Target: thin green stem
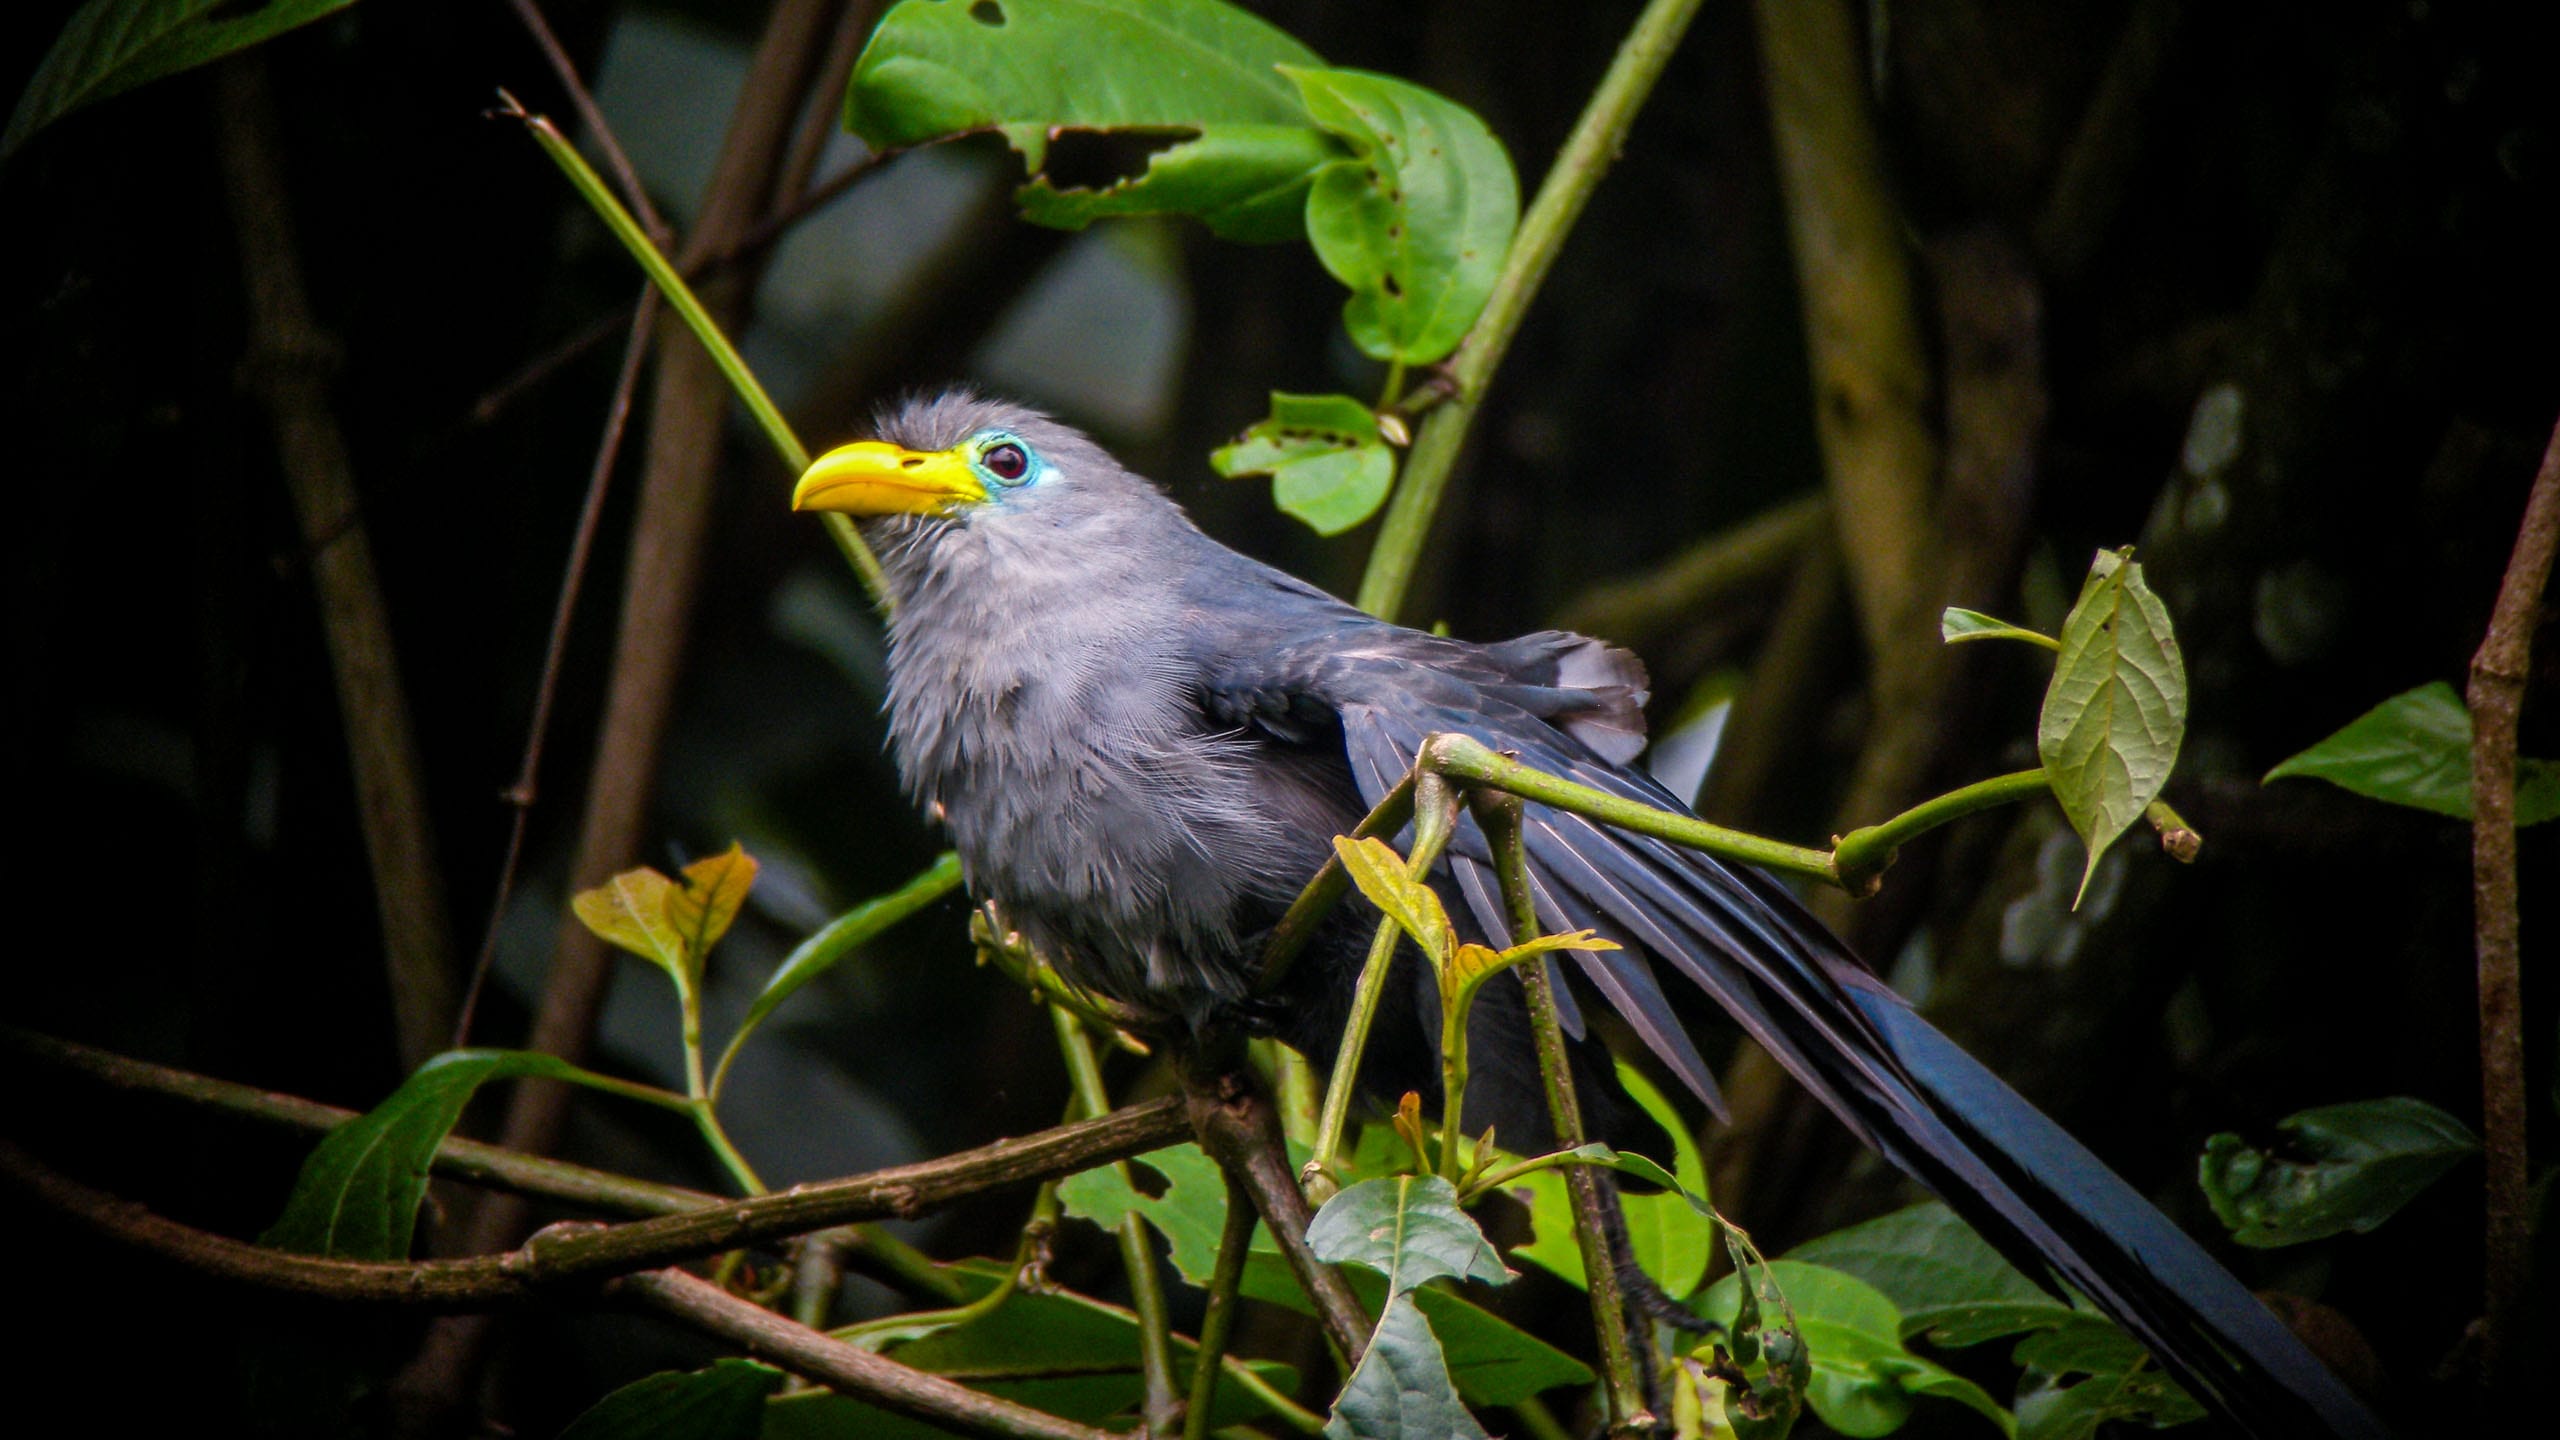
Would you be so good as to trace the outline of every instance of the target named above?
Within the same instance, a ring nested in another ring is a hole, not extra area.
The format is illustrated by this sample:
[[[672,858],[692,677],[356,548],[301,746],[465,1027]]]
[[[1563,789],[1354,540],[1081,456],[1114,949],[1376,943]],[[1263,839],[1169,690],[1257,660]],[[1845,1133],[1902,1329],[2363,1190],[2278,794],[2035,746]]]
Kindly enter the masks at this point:
[[[1367,565],[1358,596],[1360,607],[1387,620],[1396,618],[1476,407],[1560,249],[1596,186],[1616,158],[1634,118],[1699,7],[1700,0],[1652,0],[1629,33],[1559,153],[1520,225],[1486,305],[1449,367],[1456,393],[1432,411],[1419,432]]]
[[[580,1068],[575,1075],[554,1075],[586,1088],[685,1114],[691,1115],[695,1102],[691,1098],[660,1087],[620,1079]]]
[[[1460,734],[1441,733],[1426,742],[1420,764],[1473,786],[1487,787],[1701,851],[1770,870],[1836,884],[1840,882],[1831,854],[1715,825],[1546,774]]]
[[[1614,1259],[1609,1252],[1600,1180],[1588,1166],[1572,1166],[1565,1171],[1602,1359],[1613,1433],[1650,1434],[1654,1419],[1647,1409],[1630,1344]],[[1557,1143],[1564,1151],[1580,1147],[1585,1137],[1547,963],[1541,955],[1518,967]],[[1476,817],[1488,838],[1515,942],[1524,945],[1540,933],[1522,829],[1520,800],[1477,793],[1469,796]]]
[[[1520,1420],[1532,1440],[1572,1440],[1572,1434],[1547,1406],[1537,1397],[1529,1397],[1513,1403],[1509,1408]]]
[[[1916,836],[1980,811],[2022,801],[2049,792],[2050,786],[2043,769],[2016,772],[1980,781],[1925,801],[1879,824],[1854,830],[1836,841],[1832,857],[1836,883],[1853,894],[1871,894],[1882,871],[1892,863],[1901,847]]]
[[[1260,962],[1256,994],[1268,995],[1275,989],[1325,919],[1351,889],[1351,881],[1338,858],[1330,855],[1269,933]],[[1403,828],[1412,815],[1415,778],[1409,773],[1377,803],[1352,833],[1352,839],[1391,835]]]
[[[1158,1437],[1171,1435],[1178,1424],[1180,1400],[1174,1387],[1172,1349],[1163,1290],[1145,1220],[1134,1211],[1123,1216],[1118,1227],[1118,1237],[1140,1331],[1140,1353],[1145,1395],[1142,1411],[1145,1433]],[[1073,1090],[1088,1115],[1107,1114],[1109,1104],[1097,1057],[1083,1022],[1062,1008],[1050,1007],[1054,1031],[1070,1073]],[[1114,1166],[1124,1185],[1132,1181],[1125,1161]]]
[[[1231,1174],[1225,1178],[1225,1216],[1200,1330],[1182,1432],[1183,1440],[1205,1440],[1237,1308],[1240,1279],[1257,1216],[1250,1197],[1239,1180]]]
[[[846,1253],[862,1255],[877,1271],[881,1271],[911,1292],[957,1302],[965,1297],[966,1286],[955,1276],[918,1249],[871,1222],[849,1226],[836,1233]]]
[[[679,272],[576,149],[546,117],[526,111],[512,96],[501,91],[504,113],[523,121],[539,144],[657,286],[716,363],[795,479],[808,469],[811,457],[770,397]],[[831,513],[824,516],[830,534],[862,580],[876,607],[885,612],[891,607],[884,572],[849,517]]]
[[[750,1196],[770,1193],[760,1178],[727,1136],[708,1100],[695,1100],[689,1108],[696,1127],[727,1173]]]
[[[1393,918],[1381,918],[1356,987],[1351,1011],[1328,1081],[1313,1154],[1301,1177],[1312,1203],[1321,1204],[1334,1190],[1333,1166],[1347,1122],[1368,1034],[1389,976],[1401,934]],[[1406,865],[1415,876],[1427,876],[1454,828],[1456,800],[1442,777],[1422,769],[1413,778],[1414,841]]]

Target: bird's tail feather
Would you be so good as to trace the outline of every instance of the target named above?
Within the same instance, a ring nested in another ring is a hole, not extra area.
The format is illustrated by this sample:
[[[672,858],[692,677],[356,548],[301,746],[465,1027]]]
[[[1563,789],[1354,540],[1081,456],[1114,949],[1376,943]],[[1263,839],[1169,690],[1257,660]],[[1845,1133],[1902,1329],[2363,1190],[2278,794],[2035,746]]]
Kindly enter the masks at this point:
[[[1941,1197],[2024,1271],[2057,1291],[2077,1291],[2133,1334],[2199,1399],[2255,1436],[2387,1437],[2389,1431],[2240,1281],[2063,1129],[1915,1013],[1773,881],[1656,840],[1532,805],[1526,838],[1543,921],[1557,928],[1589,927],[1642,950],[1574,954],[1581,975],[1682,1078],[1713,1104],[1713,1085],[1645,957],[1662,960],[1700,987],[1865,1142]],[[1522,744],[1541,727],[1499,732],[1457,717],[1432,729],[1465,730],[1533,766],[1666,809],[1682,808],[1656,785],[1566,748]],[[1361,777],[1400,778],[1427,731],[1417,716],[1345,715],[1347,744]],[[1451,842],[1450,861],[1469,911],[1492,934],[1504,932],[1483,836],[1469,825]]]

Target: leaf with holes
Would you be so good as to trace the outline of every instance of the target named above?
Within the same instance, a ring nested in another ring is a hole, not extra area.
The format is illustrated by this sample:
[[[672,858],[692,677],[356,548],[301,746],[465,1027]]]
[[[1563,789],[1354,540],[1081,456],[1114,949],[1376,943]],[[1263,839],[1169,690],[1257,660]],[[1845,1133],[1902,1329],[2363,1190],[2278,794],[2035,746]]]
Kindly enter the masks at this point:
[[[1225,1219],[1225,1185],[1220,1168],[1194,1143],[1188,1142],[1136,1157],[1129,1163],[1150,1169],[1165,1182],[1162,1193],[1150,1196],[1125,1181],[1116,1167],[1100,1166],[1060,1181],[1057,1195],[1066,1212],[1111,1230],[1129,1212],[1139,1213],[1166,1238],[1175,1268],[1193,1285],[1206,1286],[1212,1273]]]
[[[395,1260],[407,1257],[432,1158],[478,1087],[494,1079],[533,1076],[593,1085],[602,1078],[545,1053],[503,1050],[456,1050],[429,1059],[380,1105],[334,1129],[306,1159],[282,1215],[260,1238],[263,1245],[305,1253],[356,1259]]]
[[[2079,598],[2063,626],[2055,673],[2046,694],[2038,727],[2038,753],[2054,793],[2088,852],[2079,893],[2083,894],[2102,854],[2160,793],[2176,760],[2186,719],[2187,689],[2182,660],[2166,609],[2146,585],[2128,550],[2098,553]]]
[[[91,0],[73,13],[31,77],[0,140],[0,159],[12,154],[38,131],[81,108],[150,81],[200,66],[345,8],[352,0],[120,0]]]
[[[1442,1177],[1405,1175],[1361,1182],[1330,1198],[1310,1223],[1306,1241],[1319,1257],[1333,1263],[1360,1263],[1387,1276],[1393,1294],[1444,1276],[1500,1285],[1515,1277],[1472,1218],[1459,1208],[1454,1185]]]
[[[1457,347],[1489,298],[1518,221],[1518,184],[1505,148],[1472,110],[1422,87],[1365,71],[1284,67],[1316,123],[1347,145],[1352,155],[1318,174],[1306,205],[1306,231],[1327,271],[1352,290],[1343,318],[1355,345],[1374,358],[1412,364],[1436,363]]]
[[[995,130],[1021,155],[1031,179],[1016,195],[1028,220],[1074,230],[1106,215],[1189,214],[1230,240],[1286,241],[1303,233],[1307,193],[1317,173],[1342,158],[1344,148],[1312,123],[1279,66],[1322,66],[1322,60],[1282,30],[1219,0],[908,0],[884,16],[855,67],[846,101],[845,125],[876,148],[904,147],[970,131]]]
[[[1267,473],[1273,477],[1275,504],[1325,536],[1341,533],[1367,520],[1382,505],[1393,483],[1395,461],[1370,408],[1342,395],[1297,395],[1273,392],[1270,417],[1252,426],[1235,442],[1212,452],[1211,466],[1228,478]]]
[[[1380,839],[1336,837],[1333,845],[1349,876],[1367,899],[1395,921],[1414,940],[1437,971],[1446,967],[1457,946],[1454,931],[1437,893],[1411,875],[1404,858]]]
[[[2006,1433],[2015,1433],[2010,1414],[1979,1386],[1909,1351],[1903,1317],[1889,1296],[1855,1276],[1818,1265],[1783,1259],[1767,1262],[1771,1282],[1782,1291],[1799,1327],[1808,1363],[1804,1398],[1826,1425],[1845,1436],[1880,1436],[1896,1430],[1910,1417],[1915,1398],[1935,1395],[1969,1407]],[[1730,1273],[1705,1292],[1699,1308],[1710,1316],[1733,1312],[1741,1306],[1741,1286]]]
[[[2199,1161],[2199,1184],[2237,1243],[2263,1248],[2301,1243],[2346,1231],[2367,1232],[2381,1224],[2455,1165],[2478,1151],[2480,1142],[2459,1119],[2421,1100],[2398,1097],[2308,1109],[2277,1123],[2281,1144],[2262,1151],[2229,1132],[2211,1136]]]
[[[2463,698],[2449,684],[2434,682],[2392,697],[2326,738],[2269,770],[2265,782],[2294,776],[2320,779],[2363,796],[2468,821],[2472,811],[2471,754],[2474,727]],[[2514,810],[2518,826],[2535,825],[2560,816],[2560,762],[2525,758],[2517,763]]]

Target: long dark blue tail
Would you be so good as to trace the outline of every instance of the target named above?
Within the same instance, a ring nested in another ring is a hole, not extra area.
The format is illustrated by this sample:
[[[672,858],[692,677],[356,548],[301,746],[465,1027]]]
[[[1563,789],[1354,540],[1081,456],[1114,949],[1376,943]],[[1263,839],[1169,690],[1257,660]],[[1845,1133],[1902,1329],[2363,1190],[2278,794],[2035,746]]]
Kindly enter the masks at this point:
[[[1774,882],[1663,842],[1534,805],[1527,813],[1527,842],[1543,921],[1555,929],[1591,927],[1636,949],[1572,955],[1582,979],[1712,1105],[1713,1084],[1660,985],[1655,969],[1666,964],[1700,987],[1863,1140],[1938,1195],[2025,1272],[2053,1289],[2078,1291],[2146,1344],[2159,1363],[2211,1409],[2265,1440],[2326,1434],[2377,1440],[2391,1433],[2239,1280],[2061,1128],[1916,1014]],[[1346,748],[1363,791],[1373,801],[1406,772],[1421,741],[1431,731],[1463,731],[1540,769],[1664,809],[1686,810],[1657,784],[1590,755],[1525,713],[1515,730],[1484,713],[1361,711],[1344,713]],[[1482,836],[1467,825],[1449,851],[1454,878],[1479,924],[1499,935],[1505,925]]]

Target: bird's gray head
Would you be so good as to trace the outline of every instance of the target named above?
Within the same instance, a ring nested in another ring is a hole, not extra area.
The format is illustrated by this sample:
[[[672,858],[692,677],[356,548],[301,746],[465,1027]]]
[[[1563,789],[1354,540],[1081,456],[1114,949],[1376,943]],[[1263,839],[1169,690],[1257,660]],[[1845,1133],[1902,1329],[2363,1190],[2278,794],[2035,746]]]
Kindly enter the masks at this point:
[[[843,512],[861,518],[886,550],[931,550],[965,532],[1025,541],[1042,534],[1070,544],[1089,543],[1111,525],[1126,525],[1140,513],[1173,509],[1160,494],[1081,433],[1036,410],[979,396],[965,389],[911,398],[882,412],[873,426],[877,438],[845,445],[820,457],[799,481],[793,496],[794,509]]]

